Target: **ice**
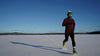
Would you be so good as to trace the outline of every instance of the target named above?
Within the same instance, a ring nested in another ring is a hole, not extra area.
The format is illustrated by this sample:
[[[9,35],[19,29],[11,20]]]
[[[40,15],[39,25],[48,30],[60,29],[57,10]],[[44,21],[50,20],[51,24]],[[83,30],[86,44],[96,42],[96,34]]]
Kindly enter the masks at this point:
[[[79,34],[75,35],[76,45],[76,49],[78,53],[77,55],[73,55],[72,48],[73,50],[72,45],[70,37],[69,40],[66,44],[66,50],[64,51],[62,47],[62,42],[64,38],[64,35],[0,35],[0,56],[100,56],[100,37],[99,33],[97,36],[96,34],[94,35],[84,34],[78,35]]]

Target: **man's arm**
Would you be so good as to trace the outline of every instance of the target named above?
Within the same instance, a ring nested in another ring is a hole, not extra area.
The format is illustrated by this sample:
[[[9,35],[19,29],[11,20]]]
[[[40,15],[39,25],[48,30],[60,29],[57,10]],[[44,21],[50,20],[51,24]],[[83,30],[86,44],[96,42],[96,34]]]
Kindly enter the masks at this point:
[[[75,28],[75,21],[73,19],[73,32]]]
[[[66,25],[65,18],[62,24],[62,26],[65,26]]]

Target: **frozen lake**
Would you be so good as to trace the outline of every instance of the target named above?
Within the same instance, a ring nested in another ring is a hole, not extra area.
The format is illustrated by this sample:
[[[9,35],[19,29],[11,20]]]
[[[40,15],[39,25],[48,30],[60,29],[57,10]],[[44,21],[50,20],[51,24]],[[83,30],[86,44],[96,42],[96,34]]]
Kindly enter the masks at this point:
[[[0,35],[0,56],[73,56],[72,51],[72,46],[70,37],[69,40],[66,44],[66,48],[69,49],[65,51],[63,50],[62,49],[62,42],[64,38],[64,35]],[[93,35],[90,35],[86,34],[80,35],[76,34],[78,35],[75,35],[76,45],[76,49],[78,53],[78,55],[76,56],[100,56],[100,35],[95,35],[97,34]]]

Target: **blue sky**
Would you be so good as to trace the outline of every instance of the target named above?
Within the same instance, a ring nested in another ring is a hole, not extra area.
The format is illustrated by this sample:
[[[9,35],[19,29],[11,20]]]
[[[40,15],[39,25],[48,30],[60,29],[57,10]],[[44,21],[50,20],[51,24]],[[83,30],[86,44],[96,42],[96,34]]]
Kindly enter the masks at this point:
[[[31,33],[47,33],[64,32],[65,27],[62,27],[62,23],[65,17],[66,18],[68,16],[66,15],[68,10],[71,10],[73,13],[73,17],[72,17],[75,21],[76,23],[75,32],[87,32],[96,31],[100,30],[100,0],[0,0],[0,31],[1,33],[10,32],[14,32]]]

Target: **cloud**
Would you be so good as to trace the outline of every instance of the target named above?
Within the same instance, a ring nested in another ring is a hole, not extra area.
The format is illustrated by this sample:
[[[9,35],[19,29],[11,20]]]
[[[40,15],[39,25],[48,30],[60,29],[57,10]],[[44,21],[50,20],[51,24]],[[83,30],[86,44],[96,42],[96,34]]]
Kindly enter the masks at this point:
[[[91,26],[94,27],[100,27],[100,26]]]
[[[100,26],[94,26],[96,27],[100,27]]]

